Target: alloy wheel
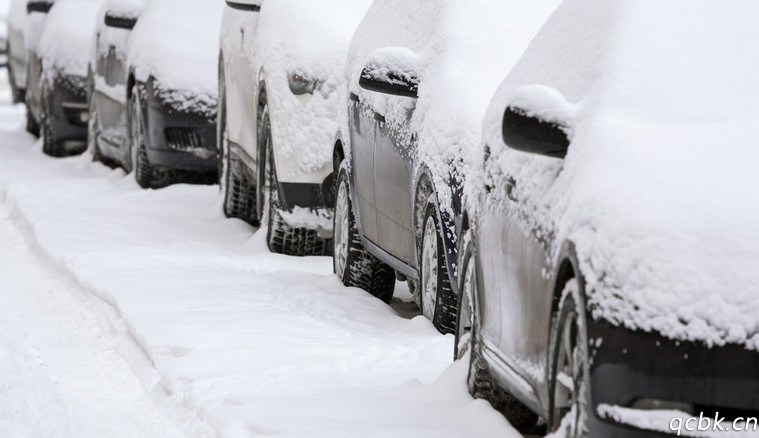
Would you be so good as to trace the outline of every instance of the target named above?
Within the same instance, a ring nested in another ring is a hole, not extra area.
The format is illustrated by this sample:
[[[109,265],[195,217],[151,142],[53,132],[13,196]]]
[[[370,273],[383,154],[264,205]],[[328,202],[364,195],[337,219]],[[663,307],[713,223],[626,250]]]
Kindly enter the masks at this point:
[[[349,232],[350,226],[348,209],[349,205],[347,184],[343,181],[339,187],[334,215],[335,215],[334,230],[334,261],[336,274],[343,279],[346,267],[348,255],[349,238]]]
[[[438,243],[436,227],[434,219],[431,215],[426,220],[422,244],[422,277],[420,294],[422,303],[422,312],[424,316],[431,320],[433,319],[437,300],[438,286]]]

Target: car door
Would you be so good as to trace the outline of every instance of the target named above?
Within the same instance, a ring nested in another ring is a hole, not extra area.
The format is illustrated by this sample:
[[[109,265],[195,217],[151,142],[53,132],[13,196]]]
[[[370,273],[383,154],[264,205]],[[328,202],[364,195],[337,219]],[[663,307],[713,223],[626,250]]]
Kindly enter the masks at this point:
[[[384,102],[384,112],[376,108],[371,110],[374,128],[374,159],[371,171],[373,178],[376,211],[377,241],[380,247],[398,259],[410,265],[415,265],[415,242],[413,230],[413,168],[416,146],[416,136],[409,126],[416,106],[418,83],[416,76],[393,71],[380,64],[369,64],[362,74],[360,84],[367,92],[380,95]]]
[[[349,104],[349,118],[352,167],[352,172],[357,205],[353,207],[364,237],[376,244],[379,243],[377,227],[374,175],[374,165],[375,115],[373,110],[361,100],[357,94],[351,93]]]
[[[126,46],[129,36],[137,21],[136,17],[121,15],[112,11],[107,11],[105,15],[105,26],[97,41],[98,48],[96,61],[95,96],[98,113],[99,130],[103,139],[113,145],[120,146],[125,144],[126,132],[126,103],[127,89]]]
[[[242,149],[254,162],[257,156],[256,145],[256,122],[257,104],[256,100],[258,83],[252,57],[253,45],[258,22],[258,12],[262,4],[262,0],[236,0],[228,2],[224,14],[224,22],[222,42],[224,76],[226,95],[226,121],[230,147]]]

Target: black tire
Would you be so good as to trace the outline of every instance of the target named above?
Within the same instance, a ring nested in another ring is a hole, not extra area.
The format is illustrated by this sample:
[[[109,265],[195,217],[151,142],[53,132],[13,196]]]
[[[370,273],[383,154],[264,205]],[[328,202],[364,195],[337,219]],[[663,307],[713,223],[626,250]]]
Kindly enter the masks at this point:
[[[422,237],[419,241],[420,246],[417,251],[419,255],[420,277],[418,284],[418,292],[422,313],[430,319],[437,330],[444,334],[451,334],[455,333],[457,309],[457,299],[452,290],[438,217],[436,203],[431,200],[427,203],[425,217],[422,227]],[[430,255],[433,260],[425,257],[428,243],[434,246]],[[429,280],[427,278],[427,270],[431,271]],[[427,261],[434,264],[429,266]]]
[[[333,258],[333,269],[346,287],[358,287],[365,290],[374,296],[387,303],[392,300],[395,284],[395,274],[393,269],[366,251],[362,243],[353,212],[352,203],[350,197],[350,186],[348,181],[347,172],[343,169],[339,174],[337,185],[336,205],[334,219],[334,228],[335,232]]]
[[[469,352],[469,367],[467,382],[469,392],[473,397],[486,400],[508,420],[515,429],[524,434],[543,436],[545,432],[545,425],[540,425],[540,417],[495,382],[490,372],[488,363],[482,355],[481,316],[479,298],[477,291],[476,268],[476,252],[472,236],[468,230],[462,234],[462,243],[459,253],[459,265],[461,274],[459,278],[459,290],[461,295],[457,313],[456,338],[454,346],[454,360],[462,360]]]
[[[551,353],[549,365],[550,375],[549,385],[551,424],[551,430],[556,431],[564,427],[566,438],[587,438],[590,434],[588,430],[588,406],[590,406],[590,390],[587,328],[585,320],[585,311],[584,302],[577,280],[571,278],[564,286],[563,297],[559,311],[552,328],[550,349]],[[560,369],[566,370],[566,368],[572,368],[573,390],[568,389],[559,383],[558,374]],[[575,414],[572,418],[564,418],[571,410],[565,405],[569,403]],[[570,352],[565,358],[562,352]],[[579,363],[574,362],[579,357]],[[558,400],[569,399],[564,402]],[[565,337],[565,333],[571,334]],[[576,391],[579,386],[580,390]]]
[[[231,152],[227,152],[227,162],[225,179],[224,212],[226,217],[231,218],[239,218],[252,225],[257,227],[261,224],[256,216],[255,191],[255,186],[251,187],[253,178],[250,175],[250,171],[245,163],[234,156]]]
[[[51,129],[47,120],[43,117],[41,124],[40,134],[43,141],[43,153],[50,156],[55,157],[63,157],[66,155],[64,150],[61,145],[54,137]]]
[[[268,175],[269,199],[267,241],[268,246],[271,252],[293,256],[318,256],[329,255],[332,248],[331,239],[325,239],[320,236],[317,230],[290,226],[281,215],[282,210],[279,199],[278,183],[272,148],[270,125],[269,124],[268,117],[264,119],[262,137],[266,141],[259,143],[259,147],[265,148],[267,157],[266,162],[267,167],[263,174]]]
[[[157,189],[167,186],[171,183],[169,172],[156,166],[151,163],[147,154],[147,148],[144,134],[145,130],[142,118],[142,112],[138,98],[138,88],[135,86],[129,99],[129,115],[128,119],[131,150],[135,151],[134,155],[134,161],[135,179],[140,187],[144,189]]]
[[[34,117],[30,110],[27,104],[26,111],[26,131],[32,135],[36,137],[40,137],[40,125]]]

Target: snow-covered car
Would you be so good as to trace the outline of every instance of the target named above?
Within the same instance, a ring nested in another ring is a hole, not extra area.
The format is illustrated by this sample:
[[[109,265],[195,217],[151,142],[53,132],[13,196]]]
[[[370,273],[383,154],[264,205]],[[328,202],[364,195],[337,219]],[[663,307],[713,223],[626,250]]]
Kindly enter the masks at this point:
[[[132,167],[127,126],[127,84],[128,80],[127,51],[129,38],[144,4],[144,0],[107,0],[101,7],[92,41],[93,47],[88,70],[88,95],[89,109],[88,142],[94,161],[100,161],[112,167],[122,166],[129,173]]]
[[[145,5],[129,40],[127,61],[129,74],[127,85],[129,144],[137,182],[142,188],[159,188],[178,181],[213,182],[218,180],[216,132],[218,85],[217,67],[218,43],[224,2],[197,0],[150,0]]]
[[[27,33],[26,40],[29,50],[27,68],[27,107],[32,126],[37,125],[43,141],[43,152],[53,156],[66,156],[85,152],[87,144],[87,126],[89,118],[86,93],[87,69],[91,34],[95,27],[97,12],[103,0],[57,0],[53,3],[35,0],[28,3],[30,23],[34,15],[40,15],[41,33],[37,43]],[[33,22],[33,27],[39,23]]]
[[[249,78],[239,73],[246,73],[248,60],[242,55],[232,62],[223,62],[227,92],[222,94],[222,102],[229,102],[220,121],[220,131],[225,132],[225,196],[224,209],[227,216],[241,218],[255,225],[265,217],[264,210],[268,198],[268,247],[275,252],[298,256],[326,254],[331,251],[332,223],[331,210],[334,186],[331,143],[337,127],[340,90],[344,80],[344,65],[351,37],[370,4],[371,0],[328,0],[317,2],[305,0],[278,0],[263,3],[252,43],[253,88],[237,96],[235,106],[229,91],[249,87]],[[232,47],[230,40],[240,37],[238,28],[225,26],[226,37],[222,37],[222,44]]]
[[[7,16],[10,11],[10,0],[0,0],[0,67],[7,67],[8,61],[7,51],[8,39],[8,23]]]
[[[682,435],[671,425],[690,417],[724,417],[729,425],[759,411],[759,213],[756,125],[759,116],[758,57],[753,55],[758,37],[759,4],[750,0],[732,2],[672,0],[663,4],[655,0],[566,0],[542,29],[496,93],[483,126],[483,146],[478,165],[467,182],[460,268],[460,304],[457,356],[470,352],[469,388],[474,395],[486,397],[513,417],[541,417],[552,430],[561,430],[571,437],[632,437]]]
[[[24,37],[24,31],[26,22],[27,8],[27,0],[12,0],[10,4],[6,18],[7,30],[6,45],[7,68],[12,92],[13,103],[19,103],[24,101],[26,81],[26,49]]]
[[[44,24],[55,0],[26,0],[26,7],[27,14],[24,24],[23,38],[25,55],[25,67],[24,82],[26,110],[26,130],[35,136],[39,136],[40,127],[38,118],[41,98],[41,80],[42,70],[41,59],[36,55],[40,38],[44,29]]]
[[[376,0],[353,37],[348,60],[349,94],[345,99],[333,155],[335,175],[339,175],[335,209],[334,270],[346,285],[361,287],[387,302],[393,297],[396,278],[407,279],[423,314],[442,332],[453,332],[456,318],[455,267],[457,249],[457,220],[459,216],[461,188],[474,151],[479,143],[482,120],[489,101],[499,84],[559,0],[505,2],[498,0],[471,2],[448,0],[433,2],[410,2],[403,0]]]

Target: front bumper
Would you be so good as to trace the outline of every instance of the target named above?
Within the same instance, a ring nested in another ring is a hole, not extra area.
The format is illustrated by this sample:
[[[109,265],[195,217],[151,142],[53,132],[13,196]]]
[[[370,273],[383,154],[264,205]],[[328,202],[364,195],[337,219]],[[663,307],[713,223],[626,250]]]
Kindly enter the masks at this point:
[[[592,411],[590,423],[593,436],[608,438],[629,437],[674,436],[677,432],[670,432],[666,424],[656,428],[659,432],[648,431],[598,415],[598,405],[633,408],[644,400],[654,400],[691,406],[690,414],[698,417],[701,413],[713,419],[716,413],[730,421],[738,417],[758,416],[759,410],[759,352],[748,351],[741,345],[728,345],[710,348],[702,343],[669,340],[657,334],[625,329],[588,318],[588,325]]]
[[[147,100],[147,104],[145,116],[147,153],[149,161],[153,164],[170,169],[214,174],[218,172],[216,137],[216,119],[215,115],[202,110],[178,109],[174,106],[159,99],[153,91],[152,80],[146,86],[142,97]]]
[[[86,91],[86,79],[78,76],[60,74],[55,77],[50,92],[43,96],[48,126],[50,130],[49,134],[56,142],[64,144],[67,150],[86,149],[87,127],[89,119]]]

